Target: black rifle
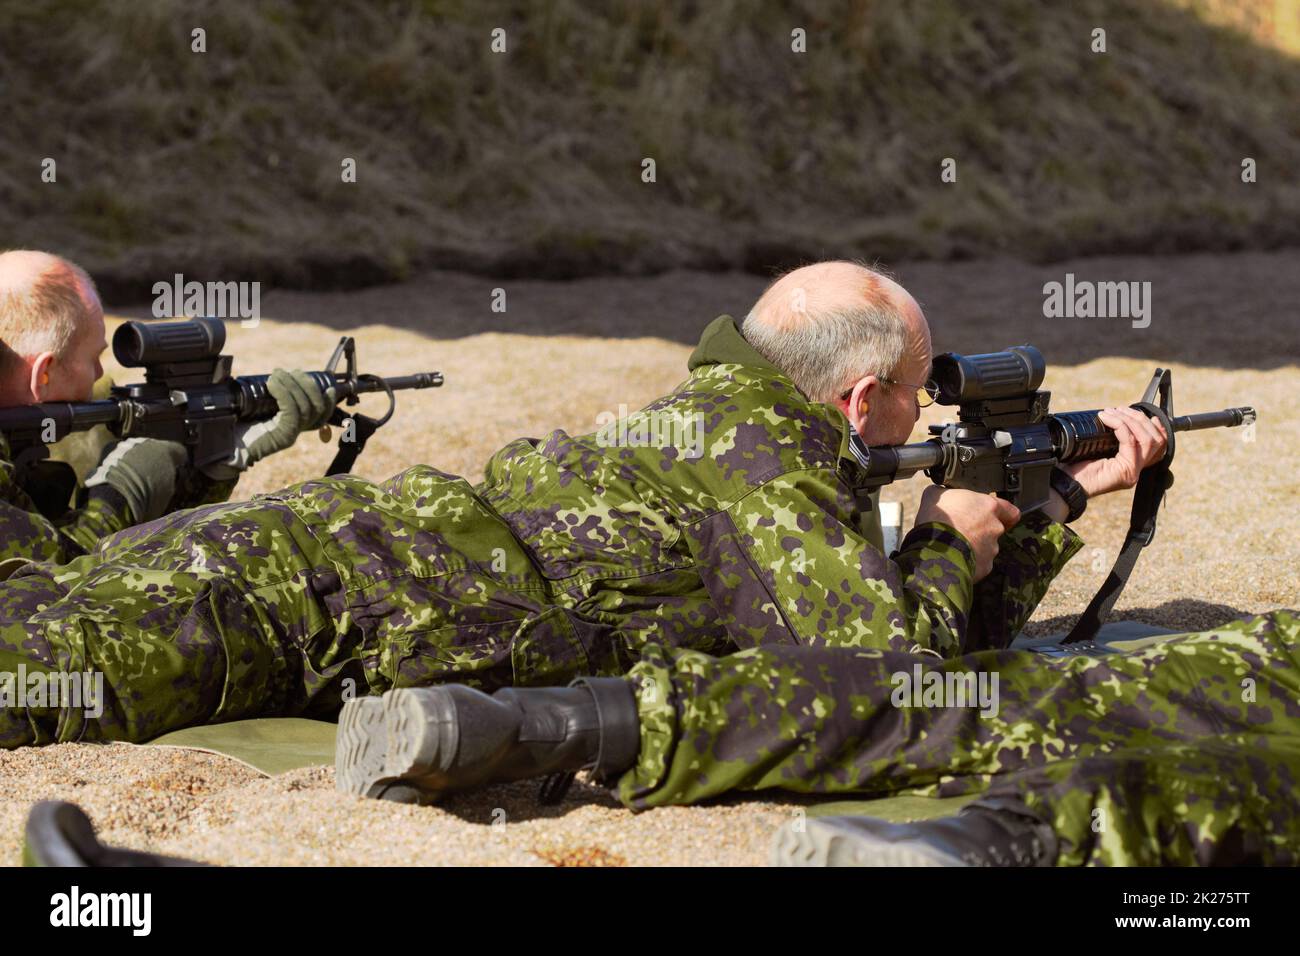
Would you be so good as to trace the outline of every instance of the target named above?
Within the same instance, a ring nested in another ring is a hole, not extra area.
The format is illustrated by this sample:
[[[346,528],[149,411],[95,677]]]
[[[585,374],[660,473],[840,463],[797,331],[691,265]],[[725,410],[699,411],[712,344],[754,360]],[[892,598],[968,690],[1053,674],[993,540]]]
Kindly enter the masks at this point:
[[[274,417],[278,407],[267,389],[268,375],[232,376],[232,357],[220,354],[225,342],[225,324],[219,319],[199,318],[174,322],[127,321],[114,332],[112,348],[120,365],[145,369],[145,382],[112,388],[109,399],[75,403],[49,403],[0,409],[0,431],[8,440],[19,479],[45,513],[59,514],[66,506],[72,489],[67,482],[68,469],[46,469],[49,445],[72,433],[103,425],[118,438],[145,437],[179,442],[187,447],[192,465],[201,467],[228,459],[234,451],[237,425]],[[326,475],[349,472],[371,435],[391,419],[396,407],[395,391],[442,386],[441,372],[426,372],[388,378],[357,372],[355,339],[343,336],[323,371],[307,372],[322,390],[333,386],[338,404],[329,422],[343,427],[339,450]],[[389,398],[389,410],[379,419],[344,412],[342,405],[355,406],[363,393],[384,392]]]
[[[931,440],[899,446],[866,446],[856,434],[851,435],[851,449],[868,473],[867,486],[874,488],[924,471],[937,484],[983,492],[994,492],[1027,513],[1049,502],[1051,470],[1058,464],[1111,457],[1120,447],[1114,432],[1099,420],[1099,410],[1050,414],[1050,392],[1038,390],[1047,372],[1044,360],[1037,348],[1025,345],[999,352],[969,356],[947,353],[935,357],[932,374],[937,403],[959,406],[957,423],[930,426]],[[1162,421],[1168,441],[1165,457],[1140,473],[1127,536],[1111,575],[1064,642],[1071,643],[1092,639],[1125,585],[1140,550],[1154,538],[1157,512],[1166,490],[1173,484],[1172,463],[1177,432],[1254,423],[1257,413],[1249,406],[1184,416],[1173,415],[1171,371],[1158,368],[1141,400],[1130,406]]]

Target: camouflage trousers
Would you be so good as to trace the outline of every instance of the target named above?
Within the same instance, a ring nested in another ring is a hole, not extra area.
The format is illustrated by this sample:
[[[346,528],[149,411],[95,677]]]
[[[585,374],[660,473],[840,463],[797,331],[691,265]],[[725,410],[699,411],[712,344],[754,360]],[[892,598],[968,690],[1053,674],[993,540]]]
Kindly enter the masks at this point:
[[[1295,864],[1300,857],[1300,623],[1295,612],[1277,611],[1203,632],[1165,637],[1138,650],[1100,656],[1049,657],[1029,651],[985,651],[946,661],[891,652],[827,648],[771,647],[716,658],[689,651],[650,648],[631,672],[643,723],[639,763],[617,781],[616,793],[631,808],[691,803],[729,792],[775,788],[817,794],[977,796],[980,804],[1015,808],[1051,824],[1061,839],[1060,864],[1177,864],[1252,861]],[[947,690],[917,697],[917,688],[967,688],[965,702]]]
[[[562,684],[581,674],[623,674],[638,656],[619,641],[620,632],[574,606],[563,606],[501,519],[461,479],[422,466],[377,485],[348,477],[309,482],[277,494],[181,512],[107,537],[95,552],[60,566],[31,563],[0,585],[0,747],[75,741],[123,740],[141,742],[190,725],[270,716],[334,717],[345,700],[399,687],[455,681],[483,687]],[[103,693],[96,703],[85,700],[84,685],[98,681]]]

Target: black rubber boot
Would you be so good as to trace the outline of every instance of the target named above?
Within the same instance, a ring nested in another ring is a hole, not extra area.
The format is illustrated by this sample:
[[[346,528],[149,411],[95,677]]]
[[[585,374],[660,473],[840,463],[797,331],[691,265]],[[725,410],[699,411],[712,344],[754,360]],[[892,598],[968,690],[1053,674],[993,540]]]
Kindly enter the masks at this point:
[[[102,845],[97,838],[91,821],[81,809],[74,804],[60,801],[44,801],[34,805],[27,820],[23,853],[23,866],[42,867],[190,867],[207,865],[200,862]]]
[[[772,866],[1053,866],[1058,852],[1058,841],[1049,826],[1029,816],[1004,809],[973,807],[961,810],[956,816],[906,823],[893,823],[865,816],[811,818],[783,826],[774,839],[769,861]]]
[[[583,678],[566,688],[507,688],[490,695],[461,685],[392,690],[378,698],[363,698],[347,703],[340,715],[336,761],[336,787],[341,791],[403,802],[429,802],[442,793],[488,784],[593,769],[599,777],[613,777],[632,767],[640,748],[639,719],[631,683],[621,678]]]

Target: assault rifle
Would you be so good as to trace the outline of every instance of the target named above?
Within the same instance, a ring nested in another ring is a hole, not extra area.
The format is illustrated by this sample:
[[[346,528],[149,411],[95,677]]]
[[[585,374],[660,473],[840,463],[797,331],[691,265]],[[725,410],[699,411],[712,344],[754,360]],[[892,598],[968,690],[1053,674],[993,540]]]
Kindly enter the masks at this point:
[[[856,434],[851,435],[851,450],[867,471],[867,487],[877,487],[924,471],[933,481],[946,486],[995,493],[1016,505],[1022,513],[1041,508],[1049,500],[1051,471],[1057,464],[1111,457],[1120,447],[1114,432],[1100,421],[1097,410],[1057,413],[1049,412],[1050,392],[1039,390],[1046,373],[1045,361],[1037,349],[1026,344],[999,352],[967,356],[949,352],[935,357],[929,388],[938,404],[958,406],[958,422],[930,426],[931,440],[898,446],[866,446]],[[1171,484],[1176,433],[1254,423],[1257,412],[1250,406],[1183,416],[1173,414],[1171,370],[1157,369],[1140,401],[1130,406],[1162,421],[1168,441],[1164,459],[1142,471],[1136,489],[1128,534],[1112,573],[1064,642],[1091,640],[1118,597],[1140,552],[1154,537],[1158,507]]]
[[[232,376],[233,357],[220,354],[226,339],[225,323],[212,317],[172,322],[127,321],[115,331],[111,347],[121,366],[144,368],[145,382],[113,387],[108,399],[74,403],[49,403],[0,409],[0,432],[7,438],[20,479],[44,512],[48,506],[57,514],[66,506],[72,490],[67,481],[68,469],[46,469],[49,445],[72,433],[104,424],[116,438],[147,437],[184,443],[195,468],[229,459],[235,448],[235,431],[238,424],[267,419],[277,414],[277,406],[267,389],[267,375]],[[391,419],[396,407],[395,391],[442,386],[441,372],[424,372],[388,378],[358,372],[355,339],[344,336],[323,370],[308,373],[321,389],[335,388],[337,405],[329,423],[343,427],[338,453],[325,474],[349,472],[371,435]],[[390,406],[379,419],[345,412],[342,407],[357,405],[360,394],[385,392]]]

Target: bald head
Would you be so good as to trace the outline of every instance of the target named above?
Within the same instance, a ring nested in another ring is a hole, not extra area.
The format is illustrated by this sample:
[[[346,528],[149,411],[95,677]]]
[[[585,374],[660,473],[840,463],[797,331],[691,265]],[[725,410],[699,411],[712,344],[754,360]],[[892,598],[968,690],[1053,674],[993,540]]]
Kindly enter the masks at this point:
[[[66,260],[45,252],[30,250],[13,250],[0,254],[0,341],[17,353],[48,350],[62,355],[81,327],[83,321],[101,310],[94,283],[81,268]]]
[[[912,373],[924,377],[930,361],[931,345],[928,325],[918,304],[904,288],[884,274],[850,261],[829,261],[798,268],[781,276],[764,292],[747,317],[742,330],[747,340],[766,358],[788,375],[811,400],[829,402],[865,374],[899,378]]]
[[[0,254],[0,294],[28,294],[39,278],[49,271],[71,265],[64,260],[49,253],[33,250],[12,250]]]
[[[0,394],[9,405],[34,401],[73,401],[87,398],[99,368],[98,355],[105,348],[103,314],[94,283],[83,269],[66,260],[43,251],[13,250],[0,254]]]

